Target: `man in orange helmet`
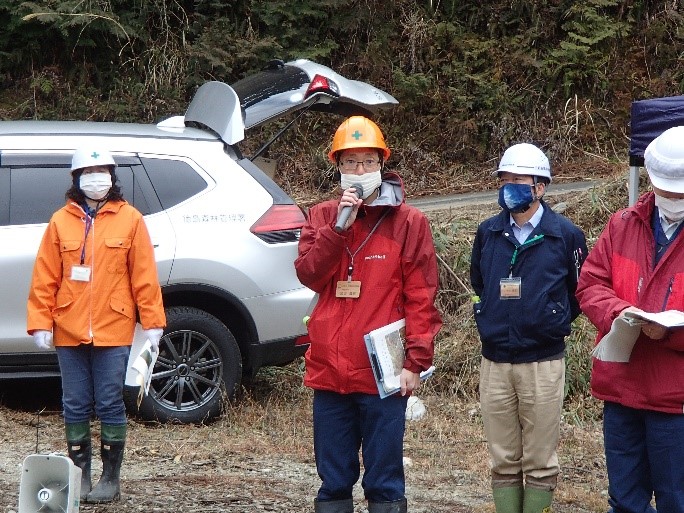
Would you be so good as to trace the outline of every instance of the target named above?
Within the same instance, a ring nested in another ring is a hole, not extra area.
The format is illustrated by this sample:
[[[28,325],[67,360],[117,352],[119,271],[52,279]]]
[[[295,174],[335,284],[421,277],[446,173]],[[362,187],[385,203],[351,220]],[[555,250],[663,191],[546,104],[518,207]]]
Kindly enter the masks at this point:
[[[419,210],[406,204],[402,181],[395,173],[383,173],[384,164],[391,154],[382,133],[374,122],[362,116],[353,116],[342,123],[334,137],[329,157],[341,173],[341,198],[323,202],[311,208],[301,234],[296,269],[301,282],[318,293],[319,297],[308,324],[311,345],[306,355],[305,385],[314,389],[313,414],[316,464],[322,483],[315,501],[315,513],[353,513],[352,489],[360,474],[359,449],[362,449],[364,469],[362,484],[370,513],[401,513],[407,511],[403,465],[403,443],[407,398],[420,384],[419,374],[432,366],[435,337],[442,323],[434,303],[438,286],[437,262],[429,222]],[[400,377],[401,392],[380,398],[364,341],[364,334],[405,318],[405,360]]]

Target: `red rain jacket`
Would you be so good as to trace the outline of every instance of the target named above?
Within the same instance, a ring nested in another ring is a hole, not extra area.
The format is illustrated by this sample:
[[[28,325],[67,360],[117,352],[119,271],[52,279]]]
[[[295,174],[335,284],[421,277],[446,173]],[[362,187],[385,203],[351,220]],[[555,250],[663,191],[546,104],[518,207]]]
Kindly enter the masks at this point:
[[[635,306],[647,312],[657,312],[671,309],[684,310],[684,234],[680,233],[654,267],[655,240],[652,225],[654,206],[654,193],[648,193],[640,197],[636,205],[613,214],[595,246],[588,256],[581,270],[577,293],[581,308],[598,330],[597,342],[608,332],[614,319],[628,306]],[[591,383],[592,394],[598,399],[614,402],[629,407],[678,414],[684,413],[684,327],[671,330],[664,340],[651,340],[642,333],[634,346],[629,362],[622,363],[593,360]]]
[[[396,175],[385,175],[380,196],[370,205],[362,206],[354,223],[346,232],[339,234],[334,231],[339,200],[325,201],[311,208],[299,242],[299,256],[295,262],[297,274],[302,283],[320,295],[311,316],[308,327],[311,344],[306,356],[305,386],[346,394],[356,392],[378,394],[363,336],[369,332],[402,318],[406,318],[406,359],[404,367],[414,372],[426,370],[433,364],[434,338],[441,326],[441,318],[434,304],[438,287],[438,274],[435,250],[428,220],[418,209],[405,204],[402,183]],[[353,254],[352,280],[361,282],[360,298],[336,298],[337,281],[346,281],[351,260]],[[385,211],[387,214],[371,235],[372,230]]]

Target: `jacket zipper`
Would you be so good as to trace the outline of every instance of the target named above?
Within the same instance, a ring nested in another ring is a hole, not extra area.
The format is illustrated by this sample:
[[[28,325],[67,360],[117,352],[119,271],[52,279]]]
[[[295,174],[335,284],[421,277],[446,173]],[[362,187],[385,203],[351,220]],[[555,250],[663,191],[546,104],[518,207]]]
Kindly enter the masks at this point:
[[[91,250],[92,254],[91,265],[90,293],[89,310],[89,333],[91,342],[94,346],[94,339],[92,318],[93,308],[93,298],[94,292],[93,283],[95,276],[95,270],[94,266],[95,262],[95,218],[91,218],[91,234],[92,246]]]
[[[674,277],[671,277],[666,292],[662,308],[662,311],[665,311],[671,294],[674,280]]]

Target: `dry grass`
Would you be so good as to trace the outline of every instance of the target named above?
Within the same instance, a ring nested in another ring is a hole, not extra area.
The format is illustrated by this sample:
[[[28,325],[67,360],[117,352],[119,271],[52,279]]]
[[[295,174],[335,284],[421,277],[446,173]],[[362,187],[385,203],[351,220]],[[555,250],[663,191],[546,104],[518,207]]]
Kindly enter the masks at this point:
[[[249,510],[311,512],[310,505],[319,483],[315,471],[311,417],[311,391],[302,385],[302,365],[295,363],[286,367],[261,371],[249,389],[244,390],[241,399],[228,407],[220,419],[208,425],[160,425],[131,420],[124,468],[126,511],[193,511],[196,504],[204,504],[204,511],[242,512]],[[494,513],[488,487],[488,455],[476,398],[460,399],[449,393],[435,393],[427,386],[419,392],[428,409],[425,419],[407,424],[405,447],[408,493],[415,513],[454,512]],[[560,454],[563,471],[556,511],[560,513],[586,513],[602,511],[605,476],[598,423],[564,424]],[[0,473],[2,504],[16,504],[19,477],[18,466],[25,455],[35,452],[36,414],[17,408],[0,407],[1,449],[4,466]],[[62,419],[57,411],[59,397],[52,397],[50,411],[43,414],[39,421],[40,452],[63,451]],[[114,513],[122,510],[113,506],[82,506],[83,512]],[[27,391],[39,398],[44,390]]]

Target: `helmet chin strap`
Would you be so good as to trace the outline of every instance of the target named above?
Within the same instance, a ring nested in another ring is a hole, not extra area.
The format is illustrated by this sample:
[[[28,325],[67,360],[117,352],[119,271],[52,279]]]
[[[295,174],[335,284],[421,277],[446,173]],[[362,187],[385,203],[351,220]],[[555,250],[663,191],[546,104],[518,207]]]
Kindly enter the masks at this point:
[[[103,205],[108,201],[111,189],[104,198],[98,200],[88,197],[82,190],[81,192],[86,199],[96,204],[95,208],[92,210],[86,201],[86,206],[88,210],[88,214],[92,217],[96,217],[95,216]]]
[[[535,174],[531,177],[533,178],[534,188],[534,196],[535,200],[540,200],[543,198],[544,194],[543,194],[540,196],[537,195],[537,186],[540,182],[539,183],[538,178]],[[545,182],[544,185],[546,185]]]
[[[514,210],[510,210],[511,213],[514,214],[520,214],[524,213],[528,210],[529,210],[531,204],[528,204],[528,205],[524,207],[520,207]]]

